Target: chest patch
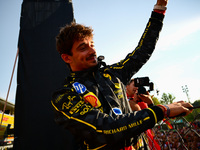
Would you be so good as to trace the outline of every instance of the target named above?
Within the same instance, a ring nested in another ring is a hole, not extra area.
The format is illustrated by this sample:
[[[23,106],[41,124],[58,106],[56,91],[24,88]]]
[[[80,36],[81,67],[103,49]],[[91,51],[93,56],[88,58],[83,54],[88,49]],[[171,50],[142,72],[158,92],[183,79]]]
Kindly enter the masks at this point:
[[[82,94],[87,90],[85,86],[84,85],[77,82],[76,82],[72,84],[78,94]]]
[[[116,108],[112,108],[113,112],[117,115],[122,115],[122,112],[120,108],[114,107]]]
[[[85,96],[84,94],[84,98],[85,102],[89,102],[93,107],[97,108],[101,106],[101,104],[99,100],[94,93],[91,92],[87,93]]]

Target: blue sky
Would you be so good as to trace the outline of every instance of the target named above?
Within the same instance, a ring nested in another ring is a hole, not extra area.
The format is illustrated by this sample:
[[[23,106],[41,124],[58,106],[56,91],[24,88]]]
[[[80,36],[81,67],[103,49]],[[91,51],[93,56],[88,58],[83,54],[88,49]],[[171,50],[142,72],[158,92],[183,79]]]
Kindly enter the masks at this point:
[[[162,31],[154,53],[150,59],[134,77],[139,77],[148,76],[155,85],[155,89],[159,90],[160,94],[154,96],[160,97],[163,92],[172,94],[176,97],[175,101],[182,100],[187,100],[186,93],[183,93],[182,86],[187,85],[189,90],[188,94],[191,102],[200,98],[200,41],[200,0],[169,0],[168,7],[166,14]],[[156,0],[140,1],[127,0],[123,1],[111,0],[83,0],[73,0],[74,11],[74,15],[77,22],[93,27],[94,31],[94,40],[98,55],[104,55],[107,64],[111,64],[117,62],[125,57],[127,53],[131,52],[136,47],[148,20]],[[0,35],[0,72],[0,97],[5,99],[6,97],[17,50],[17,46],[19,31],[19,25],[22,0],[0,0],[0,18],[1,22]],[[16,78],[17,70],[15,70],[14,76],[8,100],[10,102],[15,103],[16,85]]]

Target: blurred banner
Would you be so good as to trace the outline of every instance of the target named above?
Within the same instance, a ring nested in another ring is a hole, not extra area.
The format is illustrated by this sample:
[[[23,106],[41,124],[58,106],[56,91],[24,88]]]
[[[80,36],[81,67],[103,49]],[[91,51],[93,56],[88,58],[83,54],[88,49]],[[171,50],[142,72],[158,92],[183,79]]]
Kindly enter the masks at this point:
[[[24,0],[21,7],[20,30],[18,43],[19,53],[17,79],[17,90],[15,106],[15,133],[14,150],[72,150],[78,149],[76,146],[73,136],[67,131],[58,126],[54,121],[54,113],[50,102],[53,91],[60,87],[69,72],[65,63],[61,59],[60,55],[56,50],[56,45],[55,38],[62,26],[68,24],[74,20],[73,7],[71,0]]]

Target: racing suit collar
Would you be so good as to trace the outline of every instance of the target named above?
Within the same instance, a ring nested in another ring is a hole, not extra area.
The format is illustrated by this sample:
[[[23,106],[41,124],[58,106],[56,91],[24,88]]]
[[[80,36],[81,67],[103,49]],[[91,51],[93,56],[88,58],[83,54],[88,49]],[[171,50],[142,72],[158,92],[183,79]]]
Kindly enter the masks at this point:
[[[79,71],[73,72],[71,70],[70,75],[73,77],[83,77],[89,75],[87,74],[91,74],[97,70],[98,70],[99,66],[100,65],[97,65],[95,66],[83,71]]]

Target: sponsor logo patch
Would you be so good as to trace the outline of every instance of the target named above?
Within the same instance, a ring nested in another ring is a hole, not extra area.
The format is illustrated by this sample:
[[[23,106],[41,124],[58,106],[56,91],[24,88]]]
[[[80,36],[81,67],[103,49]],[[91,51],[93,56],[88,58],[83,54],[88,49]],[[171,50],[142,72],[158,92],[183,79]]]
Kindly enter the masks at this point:
[[[86,91],[86,87],[84,85],[77,82],[76,82],[72,84],[78,94],[82,94]]]
[[[117,115],[122,115],[122,112],[120,108],[114,107],[116,108],[112,108],[114,113]]]
[[[85,102],[89,102],[93,107],[97,108],[101,106],[101,104],[99,100],[94,93],[91,92],[87,93],[87,94],[83,96],[85,101]]]

